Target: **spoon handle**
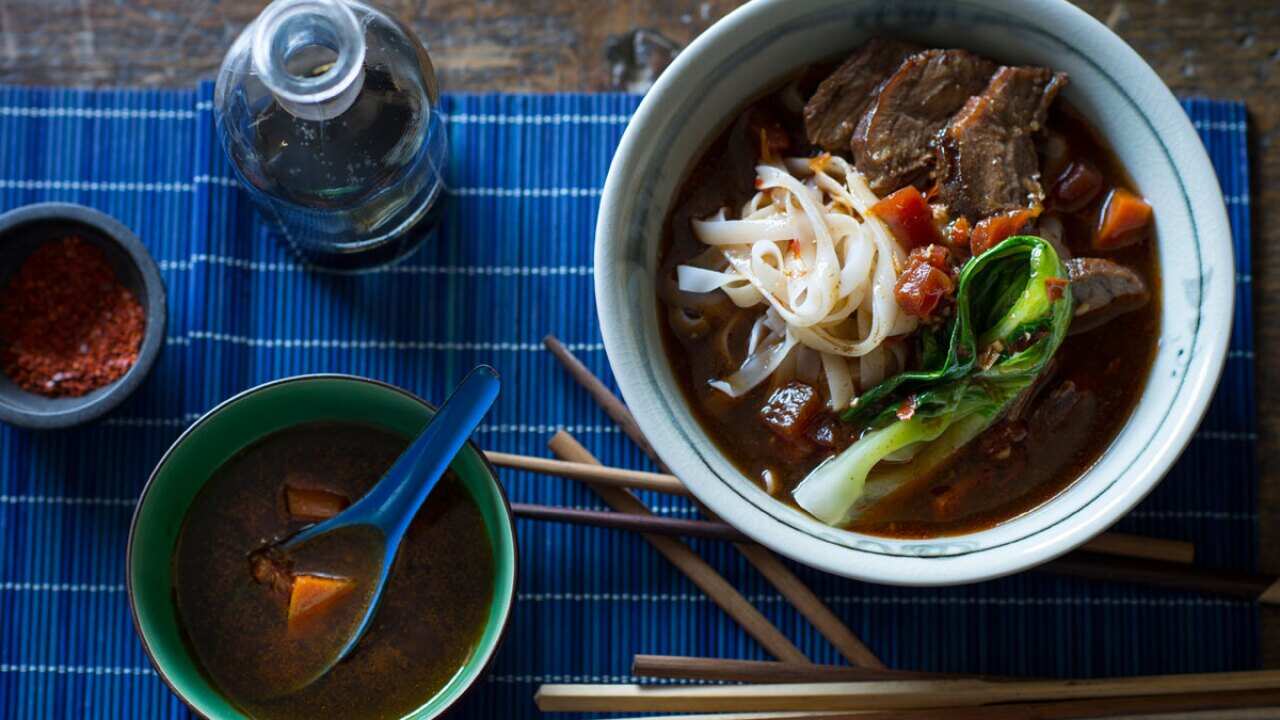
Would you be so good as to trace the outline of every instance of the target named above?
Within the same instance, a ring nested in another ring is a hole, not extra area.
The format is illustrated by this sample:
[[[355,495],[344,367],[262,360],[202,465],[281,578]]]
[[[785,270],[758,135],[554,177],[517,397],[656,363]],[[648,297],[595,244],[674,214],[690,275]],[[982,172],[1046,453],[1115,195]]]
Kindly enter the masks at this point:
[[[500,386],[498,373],[491,366],[481,365],[473,369],[438,410],[425,430],[398,459],[374,488],[358,502],[370,522],[382,528],[385,533],[389,547],[395,547],[420,507],[496,398]]]

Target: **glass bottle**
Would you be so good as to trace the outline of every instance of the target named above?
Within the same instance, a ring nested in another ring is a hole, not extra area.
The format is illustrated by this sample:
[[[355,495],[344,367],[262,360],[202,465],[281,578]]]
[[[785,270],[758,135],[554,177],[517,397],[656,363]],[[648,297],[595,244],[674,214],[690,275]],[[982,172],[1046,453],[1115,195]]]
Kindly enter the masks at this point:
[[[430,59],[411,31],[383,11],[357,0],[275,0],[239,35],[220,68],[215,91],[214,112],[219,135],[236,173],[265,219],[307,263],[341,271],[359,271],[394,261],[414,250],[430,232],[430,210],[442,191],[447,139],[438,108],[438,88]]]

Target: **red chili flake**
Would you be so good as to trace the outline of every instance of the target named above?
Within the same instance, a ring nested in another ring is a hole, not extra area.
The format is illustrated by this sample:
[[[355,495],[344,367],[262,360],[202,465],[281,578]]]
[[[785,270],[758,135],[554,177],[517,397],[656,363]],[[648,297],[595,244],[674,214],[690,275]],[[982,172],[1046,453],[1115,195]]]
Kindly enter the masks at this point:
[[[1055,277],[1048,277],[1045,281],[1046,294],[1052,303],[1063,298],[1065,294],[1065,290],[1069,283],[1066,279]]]
[[[914,416],[916,409],[916,404],[917,400],[915,395],[910,395],[903,400],[896,413],[897,418],[902,421],[908,421]]]
[[[145,314],[135,295],[121,284],[99,248],[75,236],[40,245],[25,261],[0,294],[0,364],[7,375],[22,389],[52,397],[82,395],[123,376],[136,362],[145,327]]]

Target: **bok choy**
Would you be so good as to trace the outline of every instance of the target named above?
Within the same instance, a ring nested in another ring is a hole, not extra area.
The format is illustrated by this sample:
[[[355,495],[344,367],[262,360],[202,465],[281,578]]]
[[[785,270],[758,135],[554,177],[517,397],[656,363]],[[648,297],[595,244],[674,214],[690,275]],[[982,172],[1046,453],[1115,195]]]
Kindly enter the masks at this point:
[[[865,392],[843,418],[863,427],[863,434],[853,445],[813,470],[793,492],[796,503],[822,521],[835,526],[846,523],[869,502],[865,492],[870,477],[895,487],[911,477],[926,475],[997,420],[1044,369],[1063,340],[1071,320],[1072,304],[1065,267],[1049,242],[1035,236],[1015,236],[967,262],[960,274],[952,319],[943,331],[923,335],[920,353],[922,369],[896,375]],[[872,474],[881,461],[906,459],[911,461],[879,476]]]

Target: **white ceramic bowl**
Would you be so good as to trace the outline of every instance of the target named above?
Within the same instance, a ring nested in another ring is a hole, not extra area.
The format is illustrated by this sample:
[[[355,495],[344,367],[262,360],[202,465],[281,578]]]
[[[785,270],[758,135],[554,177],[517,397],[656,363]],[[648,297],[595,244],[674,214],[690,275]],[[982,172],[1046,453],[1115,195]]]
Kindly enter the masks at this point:
[[[779,553],[829,572],[864,580],[905,585],[938,585],[976,581],[1022,570],[1062,554],[1110,526],[1155,486],[1190,439],[1210,400],[1224,362],[1232,317],[1234,266],[1227,214],[1214,171],[1188,117],[1154,71],[1127,45],[1103,25],[1063,0],[958,0],[754,0],[714,25],[677,57],[642,102],[629,125],[609,171],[599,215],[595,251],[595,290],[606,349],[621,391],[653,446],[702,502],[722,518]],[[808,63],[842,56],[876,34],[906,38],[936,47],[963,47],[1008,63],[1037,64],[1068,72],[1072,80],[1064,95],[1107,139],[1155,211],[1162,276],[1161,343],[1141,403],[1103,458],[1067,490],[1033,511],[985,531],[924,541],[893,540],[835,529],[773,499],[727,461],[696,422],[663,353],[653,282],[663,223],[682,177],[704,148],[746,103]]]

